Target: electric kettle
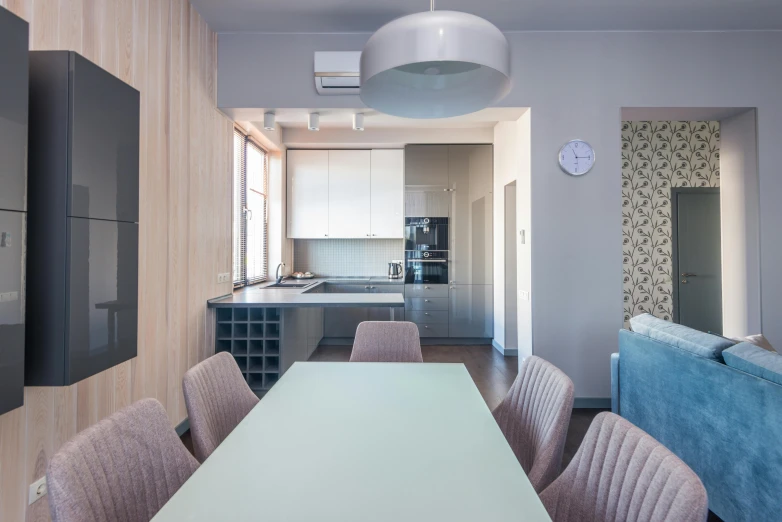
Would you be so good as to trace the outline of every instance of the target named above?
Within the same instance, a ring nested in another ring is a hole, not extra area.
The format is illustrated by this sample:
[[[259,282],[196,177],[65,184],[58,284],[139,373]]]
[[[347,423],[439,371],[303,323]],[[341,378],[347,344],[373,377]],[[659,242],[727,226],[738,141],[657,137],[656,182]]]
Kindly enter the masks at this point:
[[[399,279],[403,277],[403,270],[401,261],[393,261],[388,264],[388,279]]]

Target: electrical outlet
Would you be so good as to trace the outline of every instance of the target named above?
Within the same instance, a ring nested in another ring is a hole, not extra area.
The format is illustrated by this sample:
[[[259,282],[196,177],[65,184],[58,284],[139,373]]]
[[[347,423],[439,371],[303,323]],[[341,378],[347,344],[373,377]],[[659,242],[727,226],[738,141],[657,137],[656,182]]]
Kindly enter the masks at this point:
[[[231,280],[231,276],[230,272],[226,273],[219,273],[217,279],[218,284],[223,283],[229,283]]]
[[[530,293],[527,291],[521,291],[520,293],[521,299],[526,300],[524,301],[529,301],[530,297]]]
[[[29,488],[29,496],[28,505],[31,505],[47,494],[47,488],[46,477],[44,476],[30,485]]]

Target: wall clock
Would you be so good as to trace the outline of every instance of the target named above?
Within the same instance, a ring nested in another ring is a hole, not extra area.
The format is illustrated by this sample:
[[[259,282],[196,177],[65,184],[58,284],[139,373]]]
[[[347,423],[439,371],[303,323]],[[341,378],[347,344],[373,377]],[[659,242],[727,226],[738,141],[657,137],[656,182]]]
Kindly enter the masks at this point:
[[[577,139],[568,142],[563,145],[559,152],[559,165],[564,172],[572,176],[581,176],[587,174],[592,168],[595,162],[595,153],[593,148],[587,142]]]

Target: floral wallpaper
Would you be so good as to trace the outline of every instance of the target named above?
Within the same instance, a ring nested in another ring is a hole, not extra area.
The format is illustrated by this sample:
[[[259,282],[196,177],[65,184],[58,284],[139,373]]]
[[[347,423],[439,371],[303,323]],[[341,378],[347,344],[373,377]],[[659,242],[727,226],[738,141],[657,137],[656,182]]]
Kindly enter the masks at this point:
[[[673,319],[671,241],[672,236],[670,191],[671,187],[718,187],[720,178],[719,163],[720,128],[718,121],[627,121],[622,123],[622,206],[624,323],[628,329],[630,317],[646,312],[667,320]]]

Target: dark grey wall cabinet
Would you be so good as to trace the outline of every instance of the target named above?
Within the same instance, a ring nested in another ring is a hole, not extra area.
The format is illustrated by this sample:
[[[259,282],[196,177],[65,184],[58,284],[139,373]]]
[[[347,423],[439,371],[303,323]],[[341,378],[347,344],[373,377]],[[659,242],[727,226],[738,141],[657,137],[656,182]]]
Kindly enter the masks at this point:
[[[24,320],[25,287],[25,244],[27,200],[26,194],[29,70],[28,23],[0,6],[0,415],[23,405],[25,331]]]
[[[30,53],[30,112],[28,194],[29,208],[27,272],[27,336],[25,362],[25,384],[31,386],[54,386],[69,385],[134,357],[137,352],[139,103],[139,92],[75,53],[64,51],[38,51]]]
[[[23,261],[24,241],[25,213],[0,210],[0,414],[16,408],[23,404],[25,331],[24,318],[24,265]]]
[[[20,18],[0,7],[0,209],[7,210],[26,211],[26,179],[28,116],[28,55],[28,24]]]

